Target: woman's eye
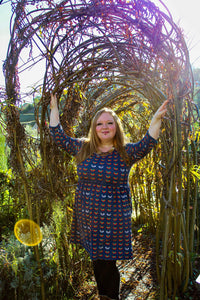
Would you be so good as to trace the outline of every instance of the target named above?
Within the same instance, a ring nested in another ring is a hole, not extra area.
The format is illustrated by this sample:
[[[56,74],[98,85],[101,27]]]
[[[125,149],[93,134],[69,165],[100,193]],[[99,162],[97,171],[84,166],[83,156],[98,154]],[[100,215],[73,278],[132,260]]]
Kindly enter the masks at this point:
[[[106,125],[113,125],[113,122],[111,121],[106,123],[108,124]],[[97,123],[96,126],[102,126],[104,124],[102,123]]]

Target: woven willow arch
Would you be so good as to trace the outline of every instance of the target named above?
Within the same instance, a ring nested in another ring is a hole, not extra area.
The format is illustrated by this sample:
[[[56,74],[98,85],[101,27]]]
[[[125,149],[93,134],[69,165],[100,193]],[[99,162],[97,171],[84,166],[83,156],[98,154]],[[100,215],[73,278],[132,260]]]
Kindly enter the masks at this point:
[[[145,0],[133,0],[129,1],[115,0],[29,1],[11,1],[15,15],[12,19],[12,31],[6,60],[4,66],[7,99],[6,100],[7,140],[11,149],[11,166],[23,177],[26,198],[31,218],[33,213],[31,202],[30,187],[27,180],[26,165],[27,159],[34,168],[33,152],[28,150],[39,147],[42,155],[43,181],[46,190],[50,193],[58,193],[63,187],[56,183],[60,173],[63,169],[58,167],[61,158],[55,160],[55,154],[51,149],[55,150],[49,137],[49,132],[46,123],[49,117],[48,108],[51,90],[57,94],[58,99],[62,96],[61,106],[63,111],[62,122],[65,129],[73,134],[73,126],[76,125],[76,135],[86,134],[88,129],[90,120],[94,113],[103,106],[109,106],[115,108],[117,112],[131,112],[134,104],[139,103],[147,103],[154,112],[165,99],[170,99],[168,118],[165,122],[165,132],[161,135],[162,142],[163,180],[166,184],[164,193],[165,201],[164,221],[168,222],[172,215],[168,208],[175,207],[175,216],[182,218],[183,206],[183,191],[172,188],[178,183],[181,187],[182,177],[182,148],[186,144],[194,116],[194,108],[192,100],[193,82],[188,50],[181,30],[174,22],[167,8],[159,1],[161,9],[151,1]],[[33,90],[41,90],[41,99],[36,108],[36,121],[40,130],[40,139],[35,143],[26,134],[19,117],[18,104],[23,98],[20,92],[20,84],[18,75],[34,65],[38,67],[38,72],[43,73],[43,82]],[[167,251],[167,240],[169,233],[177,229],[166,227],[163,237],[163,265],[161,273],[161,297],[163,297],[165,282]],[[187,286],[188,279],[188,246],[185,241],[184,250],[187,263],[186,271],[177,281],[178,287],[183,280]],[[184,231],[181,224],[178,233],[179,237],[177,242],[180,246],[180,232]],[[181,274],[179,266],[177,261],[177,277]],[[38,173],[33,170],[34,177],[37,183]],[[41,60],[44,66],[42,70],[40,64]],[[28,50],[29,56],[23,56]],[[37,117],[41,109],[41,118]]]
[[[19,86],[17,73],[40,61],[45,60],[45,70],[42,88],[42,104],[45,110],[49,100],[49,91],[55,91],[59,97],[65,88],[69,92],[65,98],[68,107],[74,106],[74,117],[79,113],[81,105],[83,110],[89,107],[93,106],[98,108],[105,105],[110,105],[118,100],[122,95],[129,99],[133,98],[133,91],[136,91],[151,102],[156,107],[155,99],[173,98],[174,91],[171,85],[175,86],[178,97],[182,98],[192,91],[192,79],[188,51],[182,32],[173,21],[168,11],[164,13],[153,3],[149,1],[94,1],[16,1],[13,7],[16,15],[4,70],[5,74],[7,95],[11,103],[16,103],[20,98]],[[21,64],[19,69],[18,63],[25,47],[30,49],[30,58],[22,57],[25,64]],[[113,90],[113,86],[115,86],[112,96],[106,91]],[[72,94],[78,91],[79,95],[76,95],[74,101]],[[86,97],[88,101],[83,101],[81,94]],[[40,72],[40,64],[38,63],[38,72]]]

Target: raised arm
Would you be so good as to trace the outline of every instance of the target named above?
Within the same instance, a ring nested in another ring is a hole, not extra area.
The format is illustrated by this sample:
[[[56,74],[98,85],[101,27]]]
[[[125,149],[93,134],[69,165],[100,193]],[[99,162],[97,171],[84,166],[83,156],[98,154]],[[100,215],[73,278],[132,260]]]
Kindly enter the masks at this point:
[[[154,139],[158,139],[160,131],[161,124],[162,120],[162,118],[165,114],[167,111],[167,105],[169,101],[170,100],[166,100],[159,108],[154,115],[151,121],[151,123],[149,129],[149,133]]]
[[[51,92],[51,96],[50,109],[51,109],[50,116],[50,126],[55,127],[60,123],[59,115],[59,111],[58,108],[56,95],[53,95]]]
[[[57,99],[55,95],[51,94],[51,98],[50,107],[51,110],[50,115],[50,120],[49,127],[51,135],[52,135],[53,139],[58,146],[66,151],[71,155],[76,155],[79,151],[82,145],[82,141],[80,139],[71,137],[65,134],[65,133],[60,123],[58,106],[57,103]]]

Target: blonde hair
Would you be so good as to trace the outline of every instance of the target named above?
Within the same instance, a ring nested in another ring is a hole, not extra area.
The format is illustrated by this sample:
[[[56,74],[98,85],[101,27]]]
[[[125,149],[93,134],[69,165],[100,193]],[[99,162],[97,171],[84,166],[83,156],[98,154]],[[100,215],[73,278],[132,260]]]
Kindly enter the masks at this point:
[[[90,156],[94,153],[98,151],[98,148],[101,143],[101,142],[96,132],[96,127],[97,121],[101,115],[101,114],[105,113],[109,113],[113,118],[116,126],[116,133],[114,137],[113,145],[116,149],[127,162],[127,158],[128,159],[127,155],[125,151],[125,136],[121,121],[114,111],[112,109],[108,108],[105,107],[98,111],[93,118],[91,124],[88,136],[88,138],[84,140],[83,144],[79,152],[76,157],[77,161],[77,163],[80,163]]]

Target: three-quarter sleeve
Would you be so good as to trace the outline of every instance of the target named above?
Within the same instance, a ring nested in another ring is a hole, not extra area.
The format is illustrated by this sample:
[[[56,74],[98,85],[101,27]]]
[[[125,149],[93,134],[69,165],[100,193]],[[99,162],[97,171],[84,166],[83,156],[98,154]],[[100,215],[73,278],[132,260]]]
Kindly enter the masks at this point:
[[[79,151],[82,145],[82,140],[75,138],[70,137],[66,135],[61,125],[59,123],[57,126],[53,127],[51,126],[49,127],[51,135],[53,138],[53,139],[58,146],[66,151],[71,155],[75,156]]]
[[[135,163],[136,162],[146,156],[152,149],[157,143],[157,140],[152,137],[149,133],[148,130],[146,134],[140,141],[136,143],[127,143],[126,146],[126,150],[128,155],[130,159],[131,164]]]

